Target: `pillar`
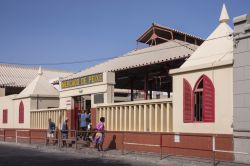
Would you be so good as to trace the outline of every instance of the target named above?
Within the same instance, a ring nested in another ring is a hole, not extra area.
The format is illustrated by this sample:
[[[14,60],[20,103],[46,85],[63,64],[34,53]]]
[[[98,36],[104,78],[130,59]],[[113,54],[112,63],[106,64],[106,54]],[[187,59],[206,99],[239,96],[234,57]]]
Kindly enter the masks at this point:
[[[144,99],[147,100],[148,100],[148,71],[146,71],[144,78]]]
[[[234,86],[233,93],[233,106],[234,104],[233,113],[234,113],[233,118],[233,126],[234,136],[238,137],[234,139],[234,151],[250,153],[250,139],[243,139],[250,136],[250,104],[249,106],[250,100],[250,80],[249,82],[250,76],[250,72],[249,68],[250,64],[250,56],[249,52],[250,44],[250,14],[246,15],[248,14],[234,18],[234,55],[233,74],[234,72],[233,79]],[[250,164],[250,155],[235,154],[235,160],[244,163]]]

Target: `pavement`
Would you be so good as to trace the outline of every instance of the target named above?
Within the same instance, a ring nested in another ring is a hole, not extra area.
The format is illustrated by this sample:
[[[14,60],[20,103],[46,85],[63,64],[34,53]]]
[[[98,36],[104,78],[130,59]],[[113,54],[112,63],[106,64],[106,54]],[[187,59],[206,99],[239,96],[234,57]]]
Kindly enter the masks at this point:
[[[123,166],[146,166],[157,165],[180,166],[211,166],[213,161],[204,159],[196,158],[192,158],[172,156],[165,156],[165,158],[161,160],[159,154],[147,153],[138,153],[127,152],[123,154],[118,150],[108,150],[103,152],[99,152],[93,148],[83,148],[79,150],[75,150],[74,148],[59,148],[56,146],[47,146],[36,144],[18,144],[6,142],[0,142],[0,166],[40,166],[50,166],[54,165],[67,166],[78,166],[91,165],[114,166],[118,165]],[[229,162],[217,162],[217,166],[247,166],[244,164],[235,163]]]

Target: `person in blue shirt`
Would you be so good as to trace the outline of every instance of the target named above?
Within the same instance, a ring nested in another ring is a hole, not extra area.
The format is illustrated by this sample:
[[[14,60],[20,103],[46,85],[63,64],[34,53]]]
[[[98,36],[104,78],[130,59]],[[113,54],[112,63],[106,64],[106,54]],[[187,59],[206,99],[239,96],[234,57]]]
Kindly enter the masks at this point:
[[[67,116],[64,122],[63,122],[61,130],[63,142],[63,146],[67,145],[66,144],[66,140],[64,139],[68,139],[68,131],[69,133],[68,124],[68,119]]]
[[[89,111],[84,110],[82,114],[80,114],[80,126],[83,132],[84,132],[83,135],[83,140],[84,140],[88,139],[86,138],[87,134],[87,129],[89,122],[90,124],[89,118],[90,120],[90,116]]]

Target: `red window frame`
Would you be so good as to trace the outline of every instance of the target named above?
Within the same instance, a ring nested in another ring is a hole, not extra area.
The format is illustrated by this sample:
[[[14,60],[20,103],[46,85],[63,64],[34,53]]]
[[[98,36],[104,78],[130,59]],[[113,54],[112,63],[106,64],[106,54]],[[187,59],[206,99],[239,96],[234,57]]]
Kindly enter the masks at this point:
[[[8,124],[8,109],[3,109],[3,118],[2,123],[6,124],[7,122]]]
[[[185,79],[183,79],[183,119],[184,123],[194,122],[193,121],[193,95],[192,88],[188,81]]]
[[[21,101],[19,105],[19,123],[24,123],[24,105],[22,101]]]
[[[215,89],[213,83],[209,77],[205,75],[202,75],[197,81],[194,87],[193,91],[188,81],[184,78],[183,81],[183,122],[186,123],[190,122],[194,122],[194,113],[195,109],[194,104],[195,97],[194,93],[198,90],[199,91],[197,88],[201,80],[203,80],[203,87],[202,106],[202,121],[197,121],[200,122],[215,122]],[[191,88],[191,92],[190,94],[190,90]],[[191,99],[190,101],[190,97],[191,95]],[[191,107],[190,105],[191,102]],[[191,108],[191,113],[190,111]],[[191,114],[191,118],[190,116]]]

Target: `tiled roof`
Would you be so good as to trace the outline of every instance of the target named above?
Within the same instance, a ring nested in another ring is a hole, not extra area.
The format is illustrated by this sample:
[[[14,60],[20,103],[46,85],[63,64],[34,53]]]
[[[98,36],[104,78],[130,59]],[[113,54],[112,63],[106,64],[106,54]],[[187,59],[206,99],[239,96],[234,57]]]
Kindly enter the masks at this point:
[[[0,86],[13,87],[25,87],[35,79],[38,74],[38,72],[37,74],[38,68],[33,67],[29,67],[17,65],[5,64],[0,64]],[[43,69],[44,75],[44,77],[48,80],[57,79],[60,77],[65,77],[73,73],[71,72],[56,70]]]

